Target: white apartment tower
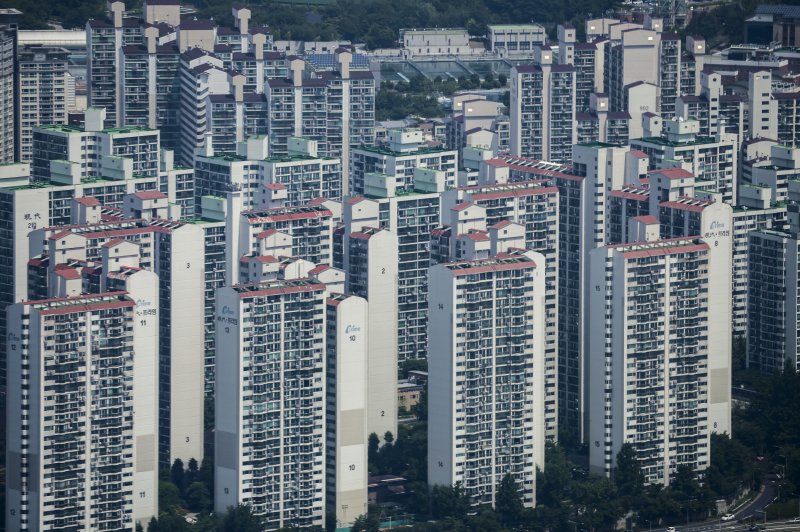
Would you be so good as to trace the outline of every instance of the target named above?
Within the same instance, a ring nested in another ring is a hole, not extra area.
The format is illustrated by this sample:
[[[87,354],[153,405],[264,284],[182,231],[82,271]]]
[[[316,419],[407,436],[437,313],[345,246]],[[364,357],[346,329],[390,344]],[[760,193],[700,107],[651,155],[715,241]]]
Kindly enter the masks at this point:
[[[16,160],[19,150],[15,143],[18,137],[19,128],[17,106],[19,95],[19,72],[17,48],[17,27],[22,14],[19,10],[11,8],[0,9],[0,164],[10,163]]]
[[[647,137],[630,141],[631,148],[645,153],[649,158],[650,169],[682,168],[695,176],[696,181],[695,186],[711,193],[720,194],[723,202],[735,204],[737,200],[737,174],[738,160],[736,155],[738,148],[738,140],[734,134],[718,132],[714,138],[699,136],[700,123],[694,120],[665,120],[661,137]]]
[[[559,367],[562,362],[559,347],[558,301],[559,297],[559,200],[557,188],[546,184],[540,177],[525,174],[525,179],[508,182],[511,168],[516,168],[515,164],[498,161],[491,161],[484,166],[484,171],[489,170],[486,180],[494,182],[445,191],[442,197],[443,222],[449,223],[449,237],[451,249],[447,257],[439,258],[440,263],[458,260],[464,257],[464,237],[489,241],[491,230],[500,230],[502,235],[509,232],[498,225],[510,222],[518,224],[522,227],[522,241],[515,246],[540,253],[546,260],[545,274],[546,310],[544,373],[545,377],[545,430],[547,439],[557,440],[559,433],[558,417],[559,399]]]
[[[595,376],[588,383],[590,469],[609,476],[614,470],[616,455],[624,443],[633,444],[647,482],[667,484],[679,465],[687,465],[697,472],[709,466],[711,432],[730,432],[730,311],[731,295],[729,276],[714,273],[731,271],[730,236],[709,231],[704,239],[694,237],[658,240],[658,223],[652,216],[631,218],[630,243],[597,248],[589,253],[586,333],[589,374]]]
[[[460,481],[474,504],[494,504],[499,485],[504,476],[510,473],[521,488],[523,503],[528,507],[535,505],[535,479],[537,467],[543,467],[544,451],[544,365],[545,293],[544,259],[539,253],[502,253],[493,258],[455,262],[435,265],[430,270],[429,319],[429,374],[431,385],[429,392],[429,429],[428,478],[430,484],[448,486]]]
[[[423,132],[419,129],[389,129],[388,136],[388,147],[365,145],[353,148],[349,165],[349,183],[348,188],[343,187],[343,194],[367,194],[366,176],[371,173],[388,175],[394,178],[396,182],[395,188],[399,191],[414,191],[416,168],[445,172],[445,182],[448,187],[456,186],[459,166],[458,161],[458,149],[427,148],[423,142]]]
[[[32,47],[26,46],[19,49],[20,92],[19,111],[19,137],[17,144],[20,161],[30,162],[32,153],[32,131],[36,125],[67,124],[67,96],[70,77],[68,70],[69,52],[65,48],[49,47]]]
[[[359,230],[364,226],[387,229],[397,236],[397,246],[393,252],[398,269],[397,298],[397,329],[398,359],[402,361],[411,358],[425,358],[427,350],[427,275],[430,264],[430,232],[440,224],[440,196],[445,188],[449,172],[430,168],[412,168],[411,177],[390,174],[368,173],[365,177],[365,197],[353,197],[343,204],[343,218],[345,233]],[[404,184],[406,179],[413,180],[409,186]]]
[[[798,217],[796,205],[791,205],[789,216],[792,223],[787,231],[764,230],[754,231],[748,235],[748,288],[747,311],[747,355],[748,367],[756,368],[766,374],[781,371],[789,361],[796,369],[800,360],[800,244],[798,233]]]
[[[368,327],[373,333],[369,335],[367,354],[367,434],[375,433],[381,440],[387,431],[397,436],[398,303],[398,238],[393,232],[364,225],[357,220],[370,205],[366,202],[361,202],[348,211],[353,231],[345,234],[343,242],[344,269],[347,273],[347,292],[365,298],[369,303]]]
[[[215,503],[216,513],[224,513],[229,506],[246,503],[263,520],[267,530],[291,527],[323,526],[325,509],[326,373],[325,348],[326,286],[312,280],[283,280],[222,288],[217,293],[217,309]]]
[[[326,511],[336,514],[336,527],[350,527],[357,517],[367,513],[368,458],[367,447],[368,436],[367,427],[368,388],[367,383],[369,323],[368,304],[365,299],[353,295],[330,294],[326,301],[326,400],[327,404],[326,415]]]
[[[568,64],[553,64],[553,53],[549,47],[537,47],[534,53],[534,64],[512,67],[511,74],[510,119],[511,123],[510,150],[513,155],[563,163],[569,162],[572,157],[572,145],[577,142],[577,129],[575,125],[575,102],[576,88],[575,67]]]
[[[155,273],[158,280],[159,360],[159,424],[158,441],[161,464],[170,464],[179,457],[185,464],[192,458],[201,459],[204,449],[203,404],[204,384],[206,277],[205,233],[202,225],[176,222],[157,216],[150,220],[135,219],[73,224],[67,227],[55,226],[31,233],[29,246],[33,256],[43,252],[49,259],[48,275],[69,260],[80,260],[98,263],[111,256],[114,268],[125,266],[147,269]],[[154,208],[158,199],[150,199],[140,204],[145,212],[167,213],[166,198],[161,195],[161,208]],[[78,293],[98,290],[90,287],[82,287]],[[141,201],[142,193],[131,196]],[[213,279],[217,272],[209,271]]]
[[[8,363],[9,373],[6,462],[8,466],[6,526],[7,530],[134,530],[137,523],[144,525],[158,513],[157,406],[158,360],[158,321],[146,313],[158,309],[156,278],[151,272],[136,272],[129,284],[133,291],[29,301],[9,306]]]

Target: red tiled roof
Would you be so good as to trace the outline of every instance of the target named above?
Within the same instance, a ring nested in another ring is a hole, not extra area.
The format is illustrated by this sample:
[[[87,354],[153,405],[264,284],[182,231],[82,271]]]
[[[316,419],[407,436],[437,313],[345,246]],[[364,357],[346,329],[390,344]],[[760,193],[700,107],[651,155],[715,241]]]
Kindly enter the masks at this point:
[[[457,277],[482,273],[514,270],[519,269],[535,268],[537,266],[531,261],[527,262],[523,262],[485,265],[477,265],[472,267],[452,270],[450,270],[453,276]]]
[[[122,300],[120,301],[114,301],[93,303],[79,304],[55,308],[45,309],[41,310],[40,314],[45,316],[50,315],[59,315],[97,311],[119,308],[131,308],[135,306],[135,302],[131,300]]]
[[[81,276],[77,269],[68,267],[66,268],[59,268],[55,270],[55,274],[67,280],[73,280],[80,279]]]
[[[266,288],[258,290],[254,290],[249,292],[243,292],[239,294],[240,299],[244,299],[252,297],[279,295],[291,293],[309,292],[326,289],[324,284],[307,284],[305,285],[300,285]]]
[[[458,204],[451,208],[452,212],[453,211],[459,212],[468,208],[474,204],[471,202],[463,202]]]
[[[708,245],[704,243],[694,243],[696,244],[679,245],[628,251],[623,253],[623,256],[627,259],[632,259],[648,257],[654,257],[680,253],[684,253],[701,251],[710,249]]]
[[[660,174],[671,180],[676,179],[681,179],[694,177],[692,173],[682,168],[672,168],[668,169],[653,170],[648,172],[650,174]]]
[[[145,200],[163,199],[168,197],[160,191],[152,190],[148,191],[142,191],[134,193],[134,197],[135,196],[140,199]]]
[[[54,241],[59,240],[71,234],[72,234],[71,231],[66,230],[62,230],[55,233],[50,236],[49,239],[50,240]]]
[[[119,238],[115,238],[113,239],[108,241],[104,243],[101,247],[106,248],[110,248],[115,246],[121,243],[126,242],[126,240]]]
[[[475,230],[468,233],[458,235],[459,238],[463,237],[468,238],[476,242],[485,241],[489,241],[490,239],[486,233],[482,231]]]
[[[75,197],[75,201],[85,206],[100,206],[100,201],[95,197],[87,196],[76,198]]]
[[[320,264],[311,269],[308,273],[310,275],[317,275],[331,268],[329,265],[325,264]]]

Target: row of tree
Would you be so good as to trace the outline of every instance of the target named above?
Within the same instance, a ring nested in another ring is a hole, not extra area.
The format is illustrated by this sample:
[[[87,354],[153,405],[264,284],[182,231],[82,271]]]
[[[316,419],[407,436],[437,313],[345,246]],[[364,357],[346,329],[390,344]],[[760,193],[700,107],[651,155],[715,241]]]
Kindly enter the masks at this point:
[[[312,40],[327,40],[344,39],[356,42],[363,42],[371,49],[397,46],[400,28],[462,27],[475,37],[484,36],[490,23],[518,23],[532,20],[552,26],[565,21],[571,22],[582,32],[585,20],[591,13],[598,17],[619,2],[614,0],[338,0],[331,5],[305,6],[287,5],[285,0],[258,0],[251,3],[254,22],[269,24],[277,39]],[[231,22],[230,8],[231,0],[193,0],[202,16],[212,16],[217,20]]]
[[[711,461],[707,470],[699,477],[688,467],[680,467],[668,487],[646,485],[633,448],[625,444],[618,455],[613,479],[589,475],[570,460],[561,444],[548,444],[546,451],[546,469],[537,475],[537,508],[524,509],[511,477],[504,480],[496,500],[496,509],[474,507],[461,486],[428,488],[426,482],[426,420],[411,426],[402,426],[397,441],[389,434],[384,435],[387,443],[379,449],[376,435],[370,438],[369,454],[371,474],[393,473],[405,476],[409,481],[409,491],[402,501],[408,511],[417,515],[416,530],[523,530],[541,529],[610,530],[625,516],[640,528],[702,520],[714,514],[716,501],[720,499],[734,500],[748,489],[758,490],[766,474],[777,468],[785,474],[779,484],[781,501],[785,501],[800,489],[800,420],[794,413],[800,410],[800,375],[790,366],[783,373],[767,376],[745,370],[743,365],[737,365],[735,382],[744,382],[757,392],[749,405],[733,408],[733,436],[714,434],[711,438]],[[358,523],[359,530],[374,530],[375,516],[363,516]],[[576,452],[585,453],[585,448],[576,447]]]
[[[711,462],[701,482],[689,468],[679,468],[668,488],[657,485],[646,486],[632,446],[624,445],[618,454],[613,479],[589,475],[569,458],[562,444],[548,444],[545,457],[546,469],[537,473],[536,509],[524,509],[516,484],[510,476],[504,479],[497,494],[495,508],[474,507],[462,486],[427,486],[427,394],[423,392],[420,404],[413,407],[418,422],[400,426],[397,437],[390,433],[384,435],[385,444],[379,447],[377,435],[370,435],[368,450],[370,475],[397,474],[408,479],[407,493],[401,501],[407,512],[417,515],[414,529],[422,531],[453,530],[509,531],[514,530],[610,530],[623,518],[629,518],[635,527],[657,526],[704,519],[713,513],[716,500],[724,498],[730,501],[745,488],[758,489],[763,477],[777,466],[785,474],[779,484],[781,501],[786,501],[800,488],[800,422],[794,414],[800,410],[800,375],[790,367],[785,372],[768,377],[738,369],[735,381],[745,381],[757,392],[749,405],[733,410],[734,436],[713,435],[711,441]],[[178,460],[168,472],[163,473],[160,485],[160,516],[150,524],[149,531],[179,531],[259,530],[260,522],[246,506],[232,509],[220,520],[212,514],[213,464],[208,458],[199,466],[193,459],[186,467]],[[377,530],[378,513],[360,517],[354,530]],[[197,524],[186,523],[185,512],[199,512]],[[425,367],[403,368],[402,373]],[[788,512],[797,507],[787,503]]]

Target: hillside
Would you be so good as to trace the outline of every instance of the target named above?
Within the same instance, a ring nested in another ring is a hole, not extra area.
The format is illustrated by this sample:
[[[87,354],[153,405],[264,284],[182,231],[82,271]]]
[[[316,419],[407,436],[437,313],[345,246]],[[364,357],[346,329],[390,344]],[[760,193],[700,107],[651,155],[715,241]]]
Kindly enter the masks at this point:
[[[555,24],[569,19],[580,29],[587,15],[601,16],[616,0],[338,0],[331,5],[310,6],[286,5],[284,1],[262,0],[249,3],[253,11],[253,22],[270,25],[278,39],[320,40],[343,39],[365,42],[371,47],[391,46],[396,40],[398,28],[427,27],[467,27],[475,35],[483,34],[486,23],[519,22],[534,21]],[[105,0],[60,0],[56,2],[42,2],[38,0],[0,0],[0,7],[15,7],[26,13],[22,24],[26,28],[43,28],[49,20],[59,23],[66,27],[82,27],[87,19],[101,16],[105,8]],[[230,6],[233,0],[187,0],[198,8],[200,15],[213,18],[223,23],[232,23]],[[129,10],[141,0],[128,5]]]

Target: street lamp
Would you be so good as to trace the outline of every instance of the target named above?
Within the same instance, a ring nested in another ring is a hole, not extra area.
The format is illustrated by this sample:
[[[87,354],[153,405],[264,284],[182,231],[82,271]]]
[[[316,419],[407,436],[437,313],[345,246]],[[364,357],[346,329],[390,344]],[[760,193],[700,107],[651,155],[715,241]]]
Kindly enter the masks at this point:
[[[652,525],[650,520],[645,520],[648,522],[649,532],[652,532]]]

